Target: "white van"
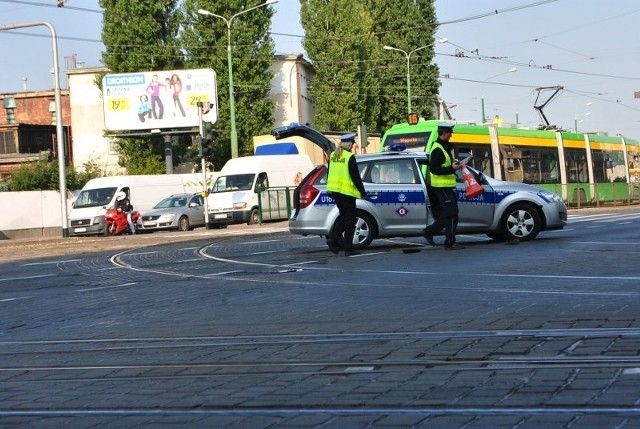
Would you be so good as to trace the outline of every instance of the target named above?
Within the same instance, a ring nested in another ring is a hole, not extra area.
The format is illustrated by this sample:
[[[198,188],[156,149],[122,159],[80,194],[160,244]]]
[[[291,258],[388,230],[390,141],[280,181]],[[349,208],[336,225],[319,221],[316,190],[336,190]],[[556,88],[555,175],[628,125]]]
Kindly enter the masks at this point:
[[[215,227],[238,223],[245,223],[249,224],[258,223],[262,214],[262,220],[288,219],[287,205],[296,186],[296,176],[300,174],[303,178],[312,170],[313,165],[308,155],[290,154],[288,155],[258,155],[235,158],[230,159],[222,168],[208,196],[209,224]],[[258,212],[261,206],[262,213]]]
[[[150,209],[164,198],[170,195],[180,193],[195,193],[203,190],[202,174],[167,174],[163,175],[142,175],[114,176],[91,179],[85,185],[73,203],[69,216],[69,236],[104,234],[106,230],[104,216],[107,208],[114,207],[116,194],[120,191],[124,191],[129,198],[135,210],[141,211]]]

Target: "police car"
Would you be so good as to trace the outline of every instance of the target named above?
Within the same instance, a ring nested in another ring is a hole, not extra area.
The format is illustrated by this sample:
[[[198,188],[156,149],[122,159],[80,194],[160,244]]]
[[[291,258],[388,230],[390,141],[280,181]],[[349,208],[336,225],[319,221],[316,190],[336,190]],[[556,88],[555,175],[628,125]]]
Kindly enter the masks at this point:
[[[434,220],[422,171],[428,163],[428,156],[423,152],[397,150],[385,152],[357,155],[356,160],[367,194],[365,198],[357,200],[357,223],[354,238],[354,249],[366,249],[374,239],[381,238],[422,236],[424,228]],[[470,199],[465,198],[465,186],[462,173],[458,171],[457,189],[459,212],[458,234],[485,234],[496,240],[533,240],[541,231],[562,229],[567,222],[567,209],[561,198],[553,192],[528,184],[496,180],[468,166],[467,168],[484,190],[482,194]],[[293,209],[289,222],[289,230],[292,234],[329,236],[339,214],[334,202],[326,191],[327,165],[319,165],[308,174],[294,192]],[[320,133],[306,125],[294,124],[273,129],[272,134],[276,139],[301,136],[316,143],[328,154],[335,148],[334,144]]]

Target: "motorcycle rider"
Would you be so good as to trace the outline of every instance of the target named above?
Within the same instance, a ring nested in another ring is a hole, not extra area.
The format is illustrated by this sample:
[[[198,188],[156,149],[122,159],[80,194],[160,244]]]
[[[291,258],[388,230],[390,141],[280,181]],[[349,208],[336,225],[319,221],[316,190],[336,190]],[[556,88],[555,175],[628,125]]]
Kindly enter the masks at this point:
[[[130,201],[124,191],[120,191],[116,197],[116,209],[120,210],[126,214],[128,226],[132,234],[136,234],[136,227],[132,219],[133,206],[130,203]]]

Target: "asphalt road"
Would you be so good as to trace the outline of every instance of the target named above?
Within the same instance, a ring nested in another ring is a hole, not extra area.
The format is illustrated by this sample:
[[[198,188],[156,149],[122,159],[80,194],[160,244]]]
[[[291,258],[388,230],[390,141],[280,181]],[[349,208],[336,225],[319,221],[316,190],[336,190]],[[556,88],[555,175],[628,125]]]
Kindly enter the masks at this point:
[[[54,254],[55,245],[44,258],[8,261],[0,265],[0,427],[135,428],[174,427],[473,428],[640,428],[640,369],[639,270],[640,218],[635,207],[572,213],[566,230],[542,233],[536,241],[512,245],[499,244],[479,235],[458,237],[468,247],[457,253],[427,246],[407,255],[402,249],[423,244],[420,239],[379,240],[361,255],[350,257],[330,254],[321,238],[290,236],[283,224],[194,232],[192,236],[170,234],[102,239],[83,250]]]

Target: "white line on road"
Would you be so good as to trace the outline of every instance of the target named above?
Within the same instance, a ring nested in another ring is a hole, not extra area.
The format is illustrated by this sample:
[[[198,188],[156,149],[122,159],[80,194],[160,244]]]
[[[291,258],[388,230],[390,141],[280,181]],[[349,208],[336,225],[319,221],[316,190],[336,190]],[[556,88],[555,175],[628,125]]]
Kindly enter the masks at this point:
[[[24,280],[25,280],[48,277],[55,276],[58,274],[44,274],[46,275],[26,276],[22,277],[18,277],[0,278],[0,282],[5,281]]]
[[[61,263],[72,262],[77,262],[82,260],[80,259],[71,259],[69,260],[60,260],[43,262],[39,262],[27,263],[21,264],[21,266],[26,266],[45,265],[49,265]]]
[[[77,292],[92,291],[105,289],[116,288],[124,287],[134,285],[138,283],[136,282],[129,282],[131,283],[126,283],[124,284],[107,286],[91,288],[81,289],[76,289]]]

